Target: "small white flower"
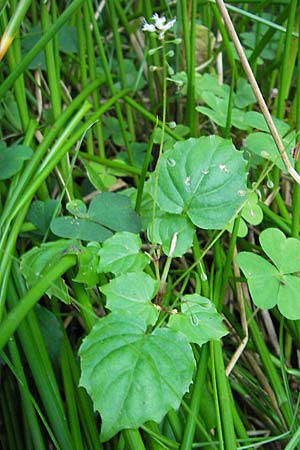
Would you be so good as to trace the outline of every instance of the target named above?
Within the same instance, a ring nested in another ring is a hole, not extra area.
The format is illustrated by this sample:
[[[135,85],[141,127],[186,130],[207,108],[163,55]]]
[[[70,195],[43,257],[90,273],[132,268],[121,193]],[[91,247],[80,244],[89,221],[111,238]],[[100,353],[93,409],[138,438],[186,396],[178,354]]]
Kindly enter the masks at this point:
[[[141,31],[155,32],[156,30],[154,25],[153,24],[149,24],[145,21],[143,24],[141,29],[143,30]]]
[[[157,29],[158,30],[163,31],[165,28],[166,18],[165,16],[159,17],[160,16],[156,13],[154,14],[153,14],[152,18],[154,22],[154,24]]]
[[[152,24],[147,23],[145,19],[142,26],[142,31],[155,32],[158,34],[158,38],[161,40],[163,39],[165,34],[169,29],[173,27],[176,21],[176,17],[171,20],[167,22],[166,17],[164,16],[160,17],[157,13],[153,13],[152,19],[154,23]]]

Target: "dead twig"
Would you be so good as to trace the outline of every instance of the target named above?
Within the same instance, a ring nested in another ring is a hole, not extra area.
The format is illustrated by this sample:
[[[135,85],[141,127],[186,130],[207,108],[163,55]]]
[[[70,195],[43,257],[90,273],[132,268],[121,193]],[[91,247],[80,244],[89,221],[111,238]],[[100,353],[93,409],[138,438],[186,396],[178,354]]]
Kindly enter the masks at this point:
[[[240,60],[258,103],[260,109],[266,121],[268,127],[287,171],[296,182],[300,185],[300,176],[292,166],[285,151],[283,143],[274,123],[265,101],[256,80],[250,65],[245,54],[228,12],[223,1],[224,0],[215,0],[228,32],[231,38],[240,59]]]

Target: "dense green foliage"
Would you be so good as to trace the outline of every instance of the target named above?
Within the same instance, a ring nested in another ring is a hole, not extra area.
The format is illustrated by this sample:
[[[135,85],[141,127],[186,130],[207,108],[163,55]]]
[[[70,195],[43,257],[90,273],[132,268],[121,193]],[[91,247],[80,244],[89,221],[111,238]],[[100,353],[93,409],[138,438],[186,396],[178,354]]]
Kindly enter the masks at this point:
[[[226,6],[233,21],[232,31],[222,0],[169,2],[108,0],[104,2],[88,0],[58,1],[4,0],[0,2],[0,135],[0,447],[6,450],[44,449],[75,450],[147,450],[207,448],[211,449],[300,448],[299,386],[300,252],[300,185],[297,141],[300,128],[300,57],[299,32],[300,3],[294,0],[230,2]],[[236,30],[251,66],[240,53]]]

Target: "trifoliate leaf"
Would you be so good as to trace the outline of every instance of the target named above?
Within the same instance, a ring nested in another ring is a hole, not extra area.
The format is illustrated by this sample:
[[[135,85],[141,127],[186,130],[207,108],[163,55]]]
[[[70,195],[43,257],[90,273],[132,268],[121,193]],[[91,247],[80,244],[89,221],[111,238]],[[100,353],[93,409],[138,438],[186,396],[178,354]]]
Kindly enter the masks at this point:
[[[295,238],[286,238],[284,234],[280,230],[273,228],[266,229],[260,234],[259,239],[261,245],[264,251],[271,259],[277,267],[280,272],[284,274],[288,274],[300,271],[300,241]]]

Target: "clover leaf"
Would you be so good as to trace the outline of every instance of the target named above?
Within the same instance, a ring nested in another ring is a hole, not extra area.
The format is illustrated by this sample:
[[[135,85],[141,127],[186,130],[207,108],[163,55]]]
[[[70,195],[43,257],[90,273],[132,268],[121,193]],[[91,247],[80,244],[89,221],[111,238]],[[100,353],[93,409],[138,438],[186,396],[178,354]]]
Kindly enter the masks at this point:
[[[249,252],[242,252],[238,254],[236,260],[246,277],[253,302],[257,307],[268,309],[277,305],[282,315],[289,319],[294,320],[300,319],[300,278],[295,273],[300,271],[300,241],[294,238],[286,238],[284,234],[278,229],[270,228],[263,231],[260,235],[259,239],[262,249],[275,265],[272,264],[260,256]]]

